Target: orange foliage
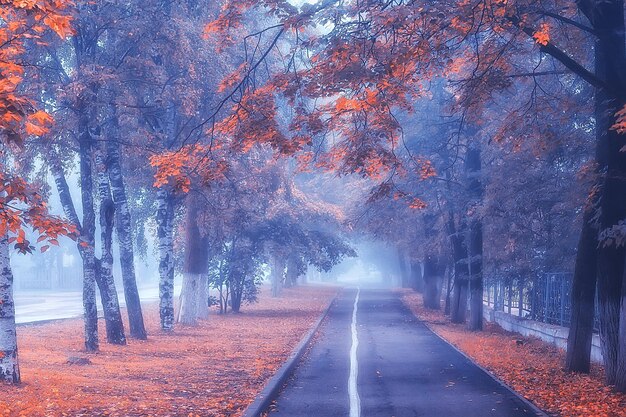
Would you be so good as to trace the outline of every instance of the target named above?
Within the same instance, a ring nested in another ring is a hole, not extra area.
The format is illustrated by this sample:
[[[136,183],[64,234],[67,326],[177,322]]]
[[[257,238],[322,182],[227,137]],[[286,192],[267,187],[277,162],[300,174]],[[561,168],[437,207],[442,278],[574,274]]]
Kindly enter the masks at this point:
[[[626,133],[626,105],[616,113],[616,120],[614,124],[612,125],[611,129],[615,130],[619,133],[622,134]]]
[[[537,43],[543,46],[547,45],[548,44],[550,40],[549,27],[546,23],[542,23],[539,29],[533,35],[533,37]]]
[[[34,247],[26,237],[25,229],[27,226],[36,232],[39,236],[37,243],[45,241],[58,245],[58,237],[64,235],[76,240],[77,234],[76,227],[57,217],[49,215],[46,204],[41,195],[30,185],[21,178],[12,176],[4,172],[0,163],[0,236],[10,235],[9,243],[14,244],[16,249],[23,253],[32,252]]]
[[[41,42],[41,34],[48,29],[54,31],[59,37],[64,38],[72,34],[71,23],[71,16],[65,12],[72,3],[68,0],[13,0],[0,3],[0,19],[7,24],[0,27],[0,97],[0,128],[5,132],[7,141],[21,143],[24,137],[29,135],[40,136],[46,133],[51,120],[44,111],[33,112],[33,103],[26,98],[18,95],[18,87],[22,80],[24,68],[17,62],[24,51],[24,41],[31,39]]]
[[[215,146],[207,146],[197,144],[185,146],[178,151],[170,152],[165,152],[161,154],[155,155],[150,158],[150,164],[157,169],[155,176],[154,186],[157,187],[168,185],[177,191],[185,193],[189,192],[191,185],[191,180],[192,176],[199,179],[202,184],[206,184],[223,179],[224,174],[228,168],[227,162],[223,159],[217,158],[212,150],[218,148]]]
[[[405,291],[403,300],[408,307],[436,333],[451,343],[516,391],[549,413],[562,417],[626,417],[626,395],[613,392],[603,384],[603,372],[600,366],[593,366],[591,375],[568,373],[563,370],[564,352],[558,348],[540,340],[505,331],[496,325],[488,323],[483,332],[471,332],[463,325],[453,324],[439,311],[424,309],[421,295]]]
[[[18,328],[22,377],[27,382],[15,387],[0,387],[0,417],[123,416],[237,416],[250,403],[266,382],[282,364],[328,303],[336,290],[329,288],[301,287],[294,289],[285,289],[281,299],[271,298],[265,288],[258,304],[247,306],[241,314],[211,315],[209,320],[201,322],[199,326],[178,328],[171,334],[159,331],[158,304],[146,306],[145,317],[150,339],[146,341],[131,340],[129,346],[102,345],[100,353],[88,355],[78,349],[82,344],[82,320],[78,319]],[[71,356],[89,357],[91,365],[71,365],[67,363]],[[104,323],[100,323],[101,338],[105,340]]]
[[[66,13],[66,8],[72,3],[68,0],[13,0],[0,2],[0,18],[4,24],[0,28],[0,130],[3,142],[21,145],[26,136],[41,136],[47,133],[52,123],[52,118],[44,111],[35,111],[33,102],[27,98],[19,95],[18,88],[23,79],[24,69],[18,61],[23,53],[25,41],[33,39],[40,43],[40,36],[48,29],[57,33],[63,39],[71,34],[71,16]],[[28,225],[40,235],[40,242],[45,239],[54,244],[58,235],[68,235],[75,236],[76,231],[74,227],[52,216],[48,215],[45,202],[39,194],[21,178],[11,175],[0,163],[0,236],[11,234],[10,242],[21,252],[31,252],[34,248],[26,238],[24,227]],[[0,158],[5,151],[5,143],[0,142]]]

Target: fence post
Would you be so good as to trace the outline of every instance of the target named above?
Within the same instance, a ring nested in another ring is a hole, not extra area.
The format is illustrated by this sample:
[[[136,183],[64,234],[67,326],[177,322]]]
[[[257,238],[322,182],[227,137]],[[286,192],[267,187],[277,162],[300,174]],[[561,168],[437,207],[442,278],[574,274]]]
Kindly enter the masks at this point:
[[[513,284],[512,280],[511,280],[508,285],[508,314],[510,315],[512,312],[512,306]]]
[[[559,297],[560,297],[560,326],[564,326],[564,317],[565,303],[565,299],[566,297],[564,296],[565,292],[565,276],[561,274],[561,285]]]
[[[517,314],[520,317],[524,317],[524,278],[520,275],[517,285],[519,288],[519,302]]]
[[[537,296],[537,283],[538,279],[536,276],[532,283],[531,284],[532,286],[530,290],[530,318],[534,320],[538,319],[537,318],[537,304],[535,299]]]
[[[550,285],[550,279],[548,275],[544,275],[545,280],[545,284],[543,287],[543,322],[546,323],[548,322],[548,293],[551,292],[547,290]]]

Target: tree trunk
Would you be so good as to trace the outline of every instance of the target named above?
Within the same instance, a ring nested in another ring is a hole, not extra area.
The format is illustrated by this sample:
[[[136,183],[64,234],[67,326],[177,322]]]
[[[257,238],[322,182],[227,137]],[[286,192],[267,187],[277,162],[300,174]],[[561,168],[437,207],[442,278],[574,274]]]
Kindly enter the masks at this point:
[[[419,261],[412,260],[410,263],[410,272],[411,276],[410,283],[410,287],[414,290],[419,293],[423,293],[425,284],[424,282],[423,275],[422,265]]]
[[[445,268],[445,264],[436,256],[430,255],[425,258],[423,265],[424,267],[423,281],[424,279],[424,306],[429,309],[438,310],[441,308],[441,290]]]
[[[288,258],[287,263],[286,275],[285,280],[285,287],[291,287],[296,285],[298,280],[298,262],[294,255],[293,255]]]
[[[107,237],[108,224],[112,224],[112,219],[106,220],[106,211],[102,209],[108,206],[110,210],[110,204],[104,203],[101,208],[101,223],[103,250],[104,255],[108,252],[110,256],[103,256],[103,261],[98,259],[94,255],[86,252],[80,240],[77,244],[78,251],[84,261],[93,255],[95,266],[95,280],[99,288],[104,312],[107,336],[107,342],[115,344],[125,344],[125,339],[117,295],[111,271],[113,261],[109,243],[107,252],[107,239],[110,243],[111,236]],[[64,213],[70,222],[75,225],[78,231],[82,234],[82,225],[77,215],[63,168],[58,157],[53,151],[49,153],[50,169],[54,179]],[[99,192],[101,179],[99,175]],[[102,277],[103,273],[108,276]]]
[[[483,326],[483,269],[482,265],[483,243],[482,221],[479,216],[477,207],[481,204],[483,196],[483,187],[481,183],[481,154],[479,148],[469,148],[466,154],[465,167],[467,179],[467,189],[470,199],[470,204],[468,208],[469,225],[468,230],[469,235],[468,242],[468,256],[470,292],[470,317],[468,325],[468,329],[474,331],[482,330]]]
[[[120,147],[117,141],[110,138],[107,142],[107,165],[113,200],[115,205],[116,217],[115,222],[120,254],[120,261],[126,306],[129,322],[130,336],[137,339],[143,340],[147,339],[141,304],[136,281],[131,215],[126,192],[120,160]],[[117,120],[117,115],[114,108],[112,113],[113,127],[112,132],[116,138],[118,133]]]
[[[571,298],[571,322],[569,330],[565,368],[568,371],[588,373],[590,369],[590,358],[592,343],[595,308],[597,260],[597,228],[592,224],[596,202],[594,198],[588,201],[584,214],[582,231],[579,240],[573,282]]]
[[[626,135],[622,135],[611,129],[615,121],[615,114],[626,104],[626,86],[624,70],[626,63],[626,56],[624,48],[624,1],[593,2],[592,22],[597,34],[595,53],[596,75],[603,80],[607,88],[596,90],[596,125],[598,166],[604,175],[600,196],[600,231],[598,255],[597,283],[600,318],[600,332],[607,384],[616,385],[618,390],[626,391],[626,352],[622,346],[626,344],[626,340],[620,340],[620,333],[626,334],[626,323],[620,318],[622,301],[624,273],[625,247],[614,241],[603,239],[602,234],[620,227],[619,223],[626,217],[626,153],[621,151],[626,144]]]
[[[93,200],[92,140],[89,130],[89,115],[84,101],[79,107],[78,127],[79,143],[81,196],[83,211],[81,238],[82,242],[86,245],[83,250],[83,297],[85,332],[85,347],[88,352],[98,351],[98,323],[96,297],[96,279],[95,237],[95,214]]]
[[[619,317],[620,317],[618,338],[619,342],[617,367],[615,381],[616,388],[619,392],[626,393],[626,277],[622,283],[621,296],[621,300]]]
[[[160,188],[157,192],[157,211],[156,215],[158,248],[159,256],[159,295],[160,305],[159,309],[160,315],[161,329],[167,331],[173,330],[174,322],[174,263],[173,240],[174,206],[174,198],[169,192]]]
[[[399,269],[400,273],[400,284],[402,288],[410,288],[410,271],[407,260],[407,257],[403,250],[397,249],[397,253]]]
[[[112,344],[125,345],[126,340],[117,292],[112,271],[113,269],[113,262],[112,239],[115,207],[111,198],[108,180],[102,158],[98,155],[96,159],[98,170],[98,191],[100,199],[100,227],[101,235],[102,253],[100,261],[96,261],[96,281],[100,290],[106,329],[107,341]]]
[[[239,313],[241,307],[243,295],[243,285],[232,285],[230,287],[231,291],[230,295],[231,305],[231,310],[235,313]],[[243,280],[239,279],[232,279],[231,282],[236,283],[234,282],[242,283]]]
[[[468,250],[465,235],[466,228],[465,221],[462,220],[457,231],[453,210],[448,208],[446,226],[452,247],[453,257],[454,279],[452,288],[452,292],[449,303],[449,309],[452,323],[466,323],[467,304],[469,280]]]
[[[453,286],[453,277],[454,271],[453,267],[450,263],[446,269],[447,278],[446,281],[446,292],[444,312],[445,315],[451,315],[451,297]]]
[[[15,318],[15,310],[13,296],[13,276],[10,263],[8,236],[0,236],[0,382],[6,382],[15,384],[20,382],[20,372],[18,358],[18,353]]]
[[[272,252],[271,257],[271,289],[272,297],[278,297],[281,291],[283,283],[285,268],[285,263],[284,259],[277,254]]]
[[[198,313],[198,300],[197,293],[201,284],[201,278],[207,271],[207,246],[201,236],[198,221],[199,210],[197,197],[193,192],[187,196],[187,206],[185,236],[185,258],[183,268],[183,284],[180,297],[181,303],[178,318],[178,322],[187,325],[195,325]]]
[[[199,281],[199,285],[197,293],[197,318],[204,320],[208,319],[209,315],[208,304],[208,292],[207,288],[208,284],[208,278],[207,274],[201,274]]]
[[[201,273],[183,272],[183,280],[180,298],[180,304],[177,322],[178,322],[184,325],[196,325],[197,321],[198,303],[197,294],[201,279]]]
[[[454,260],[454,280],[451,304],[451,321],[454,323],[465,323],[466,321],[468,295],[469,277],[469,273],[468,254],[464,232],[465,227],[461,227],[461,231],[453,238]]]

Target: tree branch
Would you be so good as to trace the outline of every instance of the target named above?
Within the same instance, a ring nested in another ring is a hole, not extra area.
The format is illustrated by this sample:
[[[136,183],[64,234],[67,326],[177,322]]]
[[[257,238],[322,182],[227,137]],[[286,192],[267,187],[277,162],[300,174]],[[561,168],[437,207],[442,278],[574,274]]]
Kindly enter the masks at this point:
[[[599,78],[592,72],[587,69],[551,42],[549,40],[545,45],[541,45],[540,51],[551,56],[558,61],[575,74],[587,82],[595,88],[606,89],[607,87],[604,81]],[[511,23],[525,33],[532,39],[534,40],[535,31],[531,28],[523,25],[518,17],[512,16],[508,18]]]

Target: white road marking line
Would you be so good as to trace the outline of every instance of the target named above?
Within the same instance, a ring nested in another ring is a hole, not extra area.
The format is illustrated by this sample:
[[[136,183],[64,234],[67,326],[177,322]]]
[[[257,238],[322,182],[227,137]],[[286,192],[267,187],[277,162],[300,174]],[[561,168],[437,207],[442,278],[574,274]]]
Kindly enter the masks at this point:
[[[358,289],[357,294],[355,298],[353,310],[351,328],[352,340],[352,344],[350,352],[350,373],[348,382],[348,386],[350,403],[350,417],[360,417],[361,413],[360,397],[359,397],[357,385],[358,373],[358,364],[357,351],[359,340],[358,342],[357,325],[357,312],[360,293],[360,289]]]

